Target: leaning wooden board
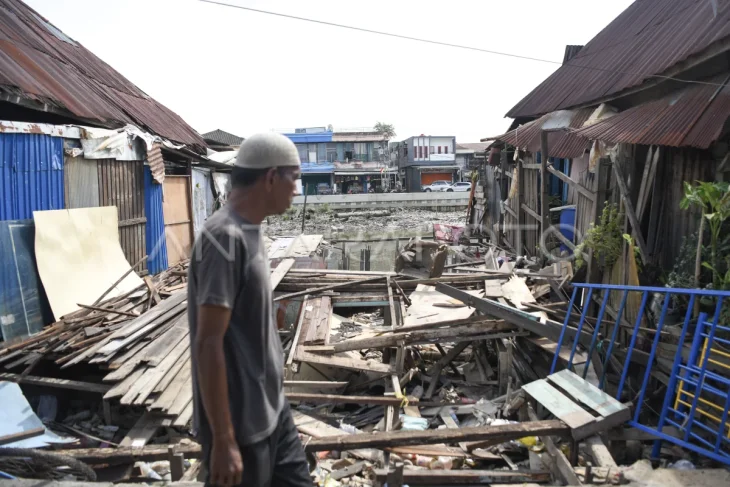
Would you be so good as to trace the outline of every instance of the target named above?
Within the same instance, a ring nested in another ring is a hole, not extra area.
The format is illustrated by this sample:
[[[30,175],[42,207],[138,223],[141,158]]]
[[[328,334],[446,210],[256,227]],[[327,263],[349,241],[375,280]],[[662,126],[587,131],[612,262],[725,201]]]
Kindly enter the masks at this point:
[[[604,431],[624,423],[630,419],[630,409],[569,370],[565,370],[548,376],[547,380],[543,379],[524,385],[523,389],[533,398],[570,427],[572,437],[577,440],[586,438],[600,431]],[[583,408],[581,404],[585,405],[591,412]]]

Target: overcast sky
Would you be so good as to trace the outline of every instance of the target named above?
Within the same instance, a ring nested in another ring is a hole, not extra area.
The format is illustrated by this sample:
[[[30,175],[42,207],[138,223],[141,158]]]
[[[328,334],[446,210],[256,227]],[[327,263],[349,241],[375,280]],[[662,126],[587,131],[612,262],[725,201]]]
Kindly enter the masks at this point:
[[[166,106],[175,111],[201,133],[219,128],[241,136],[272,129],[334,125],[335,129],[372,126],[377,120],[395,125],[398,141],[416,134],[455,135],[458,142],[471,142],[506,131],[511,121],[503,115],[555,69],[557,65],[380,36],[188,0],[24,0],[35,10]],[[447,1],[401,0],[220,0],[234,4],[354,26],[562,62],[565,44],[585,44],[632,2],[628,0],[451,0]]]

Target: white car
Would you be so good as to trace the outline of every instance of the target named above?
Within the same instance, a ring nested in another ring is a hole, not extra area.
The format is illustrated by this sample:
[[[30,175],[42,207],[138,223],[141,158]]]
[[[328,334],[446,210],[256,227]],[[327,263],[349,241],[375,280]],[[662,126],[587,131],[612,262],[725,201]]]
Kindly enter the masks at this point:
[[[445,190],[448,192],[467,192],[471,191],[472,186],[472,182],[457,182],[452,185],[448,188]]]
[[[438,180],[440,181],[435,181],[429,185],[423,186],[421,191],[428,192],[443,192],[450,188],[453,182],[444,180]]]

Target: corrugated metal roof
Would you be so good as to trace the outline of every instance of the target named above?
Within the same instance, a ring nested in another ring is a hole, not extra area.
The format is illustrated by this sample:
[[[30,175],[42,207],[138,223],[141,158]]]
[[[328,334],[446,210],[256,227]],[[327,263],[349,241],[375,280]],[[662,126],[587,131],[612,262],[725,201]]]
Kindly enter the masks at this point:
[[[220,144],[232,146],[236,146],[241,145],[244,140],[244,138],[235,135],[219,129],[202,134],[203,139],[207,141],[215,142]]]
[[[706,149],[721,136],[725,122],[730,116],[730,87],[726,84],[730,78],[730,73],[711,78],[712,83],[725,84],[722,88],[710,85],[693,85],[657,100],[633,107],[595,124],[574,131],[575,134],[591,140],[601,140],[606,142],[653,145],[661,145],[673,147],[693,147]]]
[[[705,0],[637,0],[590,41],[567,63],[563,65],[509,111],[507,117],[534,117],[557,110],[583,105],[640,85],[694,55],[700,54],[716,43],[727,39],[730,35],[730,0],[717,0],[717,15],[714,15],[712,2]]]
[[[147,95],[128,80],[81,45],[68,37],[19,0],[0,0],[0,90],[27,100],[43,102],[64,110],[79,118],[97,123],[102,126],[116,128],[129,123],[171,140],[193,146],[202,151],[206,145],[200,135],[179,116]]]
[[[64,209],[64,164],[63,139],[43,134],[0,134],[0,220],[33,219],[33,211]]]
[[[590,147],[589,141],[570,132],[570,128],[581,128],[593,111],[592,107],[578,110],[564,110],[550,113],[516,128],[504,134],[489,138],[502,141],[511,145],[534,153],[540,151],[540,139],[542,130],[551,130],[548,135],[548,152],[551,157],[568,158],[578,158]]]
[[[457,143],[456,146],[457,151],[462,150],[471,150],[475,152],[483,152],[492,144],[488,143],[481,142],[479,143]]]

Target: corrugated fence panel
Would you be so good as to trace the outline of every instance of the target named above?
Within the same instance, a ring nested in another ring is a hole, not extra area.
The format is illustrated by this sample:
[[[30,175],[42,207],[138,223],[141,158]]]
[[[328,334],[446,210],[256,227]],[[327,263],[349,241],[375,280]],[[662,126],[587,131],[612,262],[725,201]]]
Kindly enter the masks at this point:
[[[66,208],[70,209],[95,207],[99,207],[99,194],[97,160],[90,160],[79,157],[67,157],[65,160],[64,172],[65,186],[65,196]]]
[[[146,226],[146,249],[148,257],[147,264],[148,269],[151,274],[156,274],[168,268],[168,261],[163,208],[163,184],[158,184],[153,180],[151,171],[149,166],[144,166],[144,192],[145,214],[147,219]]]
[[[31,335],[40,331],[45,324],[52,322],[52,315],[38,273],[34,254],[35,229],[33,220],[20,220],[0,221],[0,339],[7,340]]]
[[[193,223],[195,236],[202,229],[204,224],[207,219],[214,211],[214,200],[211,185],[211,175],[210,171],[194,168],[192,172],[193,180]]]
[[[119,161],[111,159],[98,160],[98,172],[99,200],[100,206],[116,206],[118,211],[120,244],[129,263],[133,265],[146,255],[146,223],[144,197],[143,161]],[[147,268],[146,263],[136,268],[137,273],[144,272]]]
[[[41,134],[0,134],[0,220],[32,219],[32,211],[64,209],[64,180],[63,139]]]

